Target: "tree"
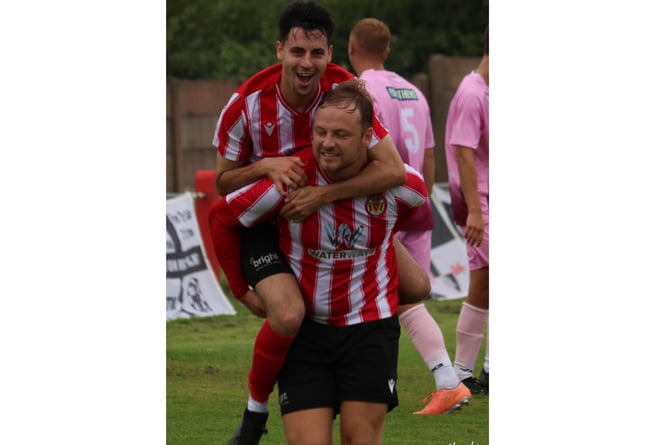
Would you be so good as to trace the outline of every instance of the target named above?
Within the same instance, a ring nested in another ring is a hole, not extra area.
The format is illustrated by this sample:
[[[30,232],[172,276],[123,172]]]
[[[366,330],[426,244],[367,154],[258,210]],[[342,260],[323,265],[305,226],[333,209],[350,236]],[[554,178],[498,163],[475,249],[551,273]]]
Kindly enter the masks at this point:
[[[168,0],[166,10],[167,75],[185,79],[228,79],[238,77],[245,78],[265,67],[277,62],[274,43],[278,38],[278,18],[281,11],[291,0],[279,0],[259,2],[247,0]],[[488,23],[488,0],[414,0],[410,3],[405,0],[318,0],[332,12],[335,23],[333,62],[349,68],[347,46],[349,32],[356,21],[364,17],[375,17],[387,23],[393,34],[391,45],[392,55],[385,67],[408,78],[419,72],[426,72],[430,55],[437,53],[453,56],[479,57],[482,52],[482,34]]]

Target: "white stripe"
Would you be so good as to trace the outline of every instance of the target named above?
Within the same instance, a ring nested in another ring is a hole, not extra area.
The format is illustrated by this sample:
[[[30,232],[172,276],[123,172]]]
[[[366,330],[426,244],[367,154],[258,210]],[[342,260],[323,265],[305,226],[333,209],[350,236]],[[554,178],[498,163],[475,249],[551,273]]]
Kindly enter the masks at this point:
[[[281,101],[277,100],[278,124],[276,129],[280,132],[277,136],[279,141],[280,146],[279,148],[281,155],[291,155],[295,150],[293,138],[293,115],[284,105]]]
[[[248,115],[250,132],[251,132],[250,136],[252,140],[253,148],[249,158],[249,162],[254,162],[262,157],[261,140],[261,135],[262,129],[260,111],[260,90],[246,96],[245,102]]]

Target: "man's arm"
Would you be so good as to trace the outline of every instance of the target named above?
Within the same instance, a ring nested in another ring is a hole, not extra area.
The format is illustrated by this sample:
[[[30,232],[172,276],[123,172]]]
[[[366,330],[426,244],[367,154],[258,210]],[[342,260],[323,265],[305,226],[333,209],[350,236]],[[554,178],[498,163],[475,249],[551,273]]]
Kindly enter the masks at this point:
[[[370,161],[360,174],[345,181],[339,182],[317,187],[302,187],[289,194],[280,216],[293,221],[302,221],[321,206],[342,199],[347,199],[381,193],[389,189],[403,184],[406,180],[406,173],[400,156],[389,134],[388,134],[375,146],[367,151]]]
[[[458,145],[456,147],[456,157],[462,190],[468,210],[464,235],[466,240],[472,245],[479,246],[483,240],[484,230],[484,226],[481,205],[479,200],[476,169],[474,155],[474,149]]]
[[[434,151],[433,147],[425,148],[424,157],[423,170],[422,174],[426,185],[428,197],[431,195],[435,179],[435,164]]]
[[[299,157],[282,157],[264,158],[245,166],[243,161],[231,161],[224,158],[221,154],[217,152],[216,172],[215,179],[216,189],[219,195],[223,196],[264,177],[270,178],[282,194],[287,194],[287,189],[299,187],[305,184],[306,176],[303,170],[304,165]]]

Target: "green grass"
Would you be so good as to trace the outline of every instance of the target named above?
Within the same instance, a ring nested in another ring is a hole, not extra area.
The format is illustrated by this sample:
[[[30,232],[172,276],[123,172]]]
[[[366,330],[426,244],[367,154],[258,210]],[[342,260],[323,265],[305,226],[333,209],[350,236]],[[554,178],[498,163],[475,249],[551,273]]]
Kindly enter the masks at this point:
[[[238,425],[247,400],[247,377],[255,336],[262,322],[235,301],[231,301],[239,313],[235,316],[220,316],[167,322],[166,333],[166,420],[167,426],[166,437],[168,445],[225,444]],[[411,414],[422,407],[421,399],[434,390],[434,380],[403,328],[400,340],[398,387],[400,405],[386,416],[384,444],[394,445],[415,444],[434,444],[485,445],[489,444],[488,396],[475,396],[468,406],[455,413],[439,416],[418,416]],[[462,300],[441,302],[430,300],[425,302],[430,312],[440,325],[452,360],[455,348],[455,327]],[[261,439],[261,444],[276,445],[285,443],[275,390],[270,399],[270,414],[267,426],[269,432]],[[475,374],[480,370],[485,347],[484,338]],[[336,422],[334,443],[339,445],[338,426]]]

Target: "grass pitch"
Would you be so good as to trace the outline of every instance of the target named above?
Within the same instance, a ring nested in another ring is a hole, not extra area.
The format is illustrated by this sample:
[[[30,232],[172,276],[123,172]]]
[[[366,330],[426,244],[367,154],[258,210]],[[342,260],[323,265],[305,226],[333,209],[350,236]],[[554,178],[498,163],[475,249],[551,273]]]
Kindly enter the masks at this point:
[[[166,444],[171,445],[197,445],[226,444],[238,425],[247,400],[247,377],[255,337],[263,321],[253,315],[236,301],[231,301],[239,313],[235,316],[220,316],[167,322],[166,331]],[[427,444],[460,445],[487,445],[489,441],[489,396],[474,395],[470,405],[454,413],[437,416],[419,416],[411,414],[423,407],[421,400],[434,390],[434,379],[403,328],[400,343],[398,378],[399,405],[385,417],[384,444],[393,445]],[[425,305],[440,325],[452,360],[455,349],[455,329],[462,300],[450,301],[427,300]],[[275,390],[270,398],[270,414],[267,426],[268,432],[260,442],[264,445],[286,444]],[[485,351],[484,337],[475,375],[479,372]],[[339,445],[338,426],[336,422],[334,443]]]

